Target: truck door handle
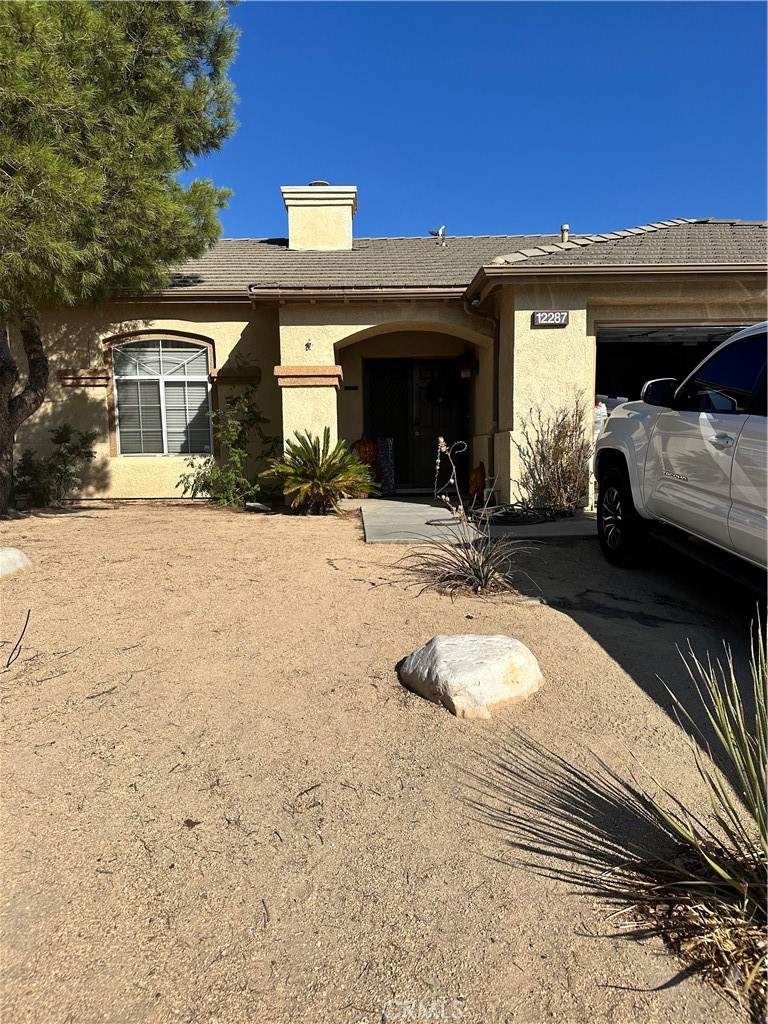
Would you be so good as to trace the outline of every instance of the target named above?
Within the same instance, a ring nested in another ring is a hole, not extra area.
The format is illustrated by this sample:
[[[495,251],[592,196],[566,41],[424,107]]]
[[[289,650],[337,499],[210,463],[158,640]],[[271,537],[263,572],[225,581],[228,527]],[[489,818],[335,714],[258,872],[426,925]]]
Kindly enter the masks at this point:
[[[732,447],[734,446],[735,442],[734,438],[725,434],[714,434],[706,440],[715,447],[721,450]]]

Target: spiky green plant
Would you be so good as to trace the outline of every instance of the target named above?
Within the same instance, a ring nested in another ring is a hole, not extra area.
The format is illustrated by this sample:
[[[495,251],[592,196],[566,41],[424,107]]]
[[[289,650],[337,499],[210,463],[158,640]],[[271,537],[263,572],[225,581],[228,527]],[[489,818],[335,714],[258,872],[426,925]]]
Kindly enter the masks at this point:
[[[478,529],[464,518],[458,518],[453,529],[446,529],[441,536],[431,539],[423,546],[405,555],[398,564],[410,582],[420,587],[420,592],[434,590],[454,596],[462,592],[485,595],[515,591],[514,577],[520,571],[514,567],[520,552],[527,549],[523,543],[505,538],[492,539],[488,530]]]
[[[325,427],[322,439],[307,432],[297,433],[294,440],[286,441],[286,451],[282,457],[270,460],[268,468],[260,476],[275,480],[281,485],[285,496],[292,497],[291,507],[304,514],[327,514],[330,510],[343,515],[338,503],[342,498],[359,497],[379,490],[366,467],[341,439],[331,448],[329,427]]]
[[[673,696],[681,723],[688,727],[696,768],[705,786],[710,806],[707,818],[697,814],[666,790],[650,801],[652,810],[677,845],[674,856],[640,865],[640,872],[647,881],[648,903],[639,905],[653,918],[659,899],[672,907],[672,918],[660,927],[683,957],[731,992],[748,1000],[755,1019],[763,1019],[766,1006],[766,969],[768,965],[766,870],[768,866],[768,687],[765,638],[759,623],[753,638],[750,662],[751,687],[738,682],[731,651],[726,647],[724,660],[702,662],[690,648],[686,663],[714,738],[714,750],[689,711]],[[746,701],[754,702],[754,719],[745,707]],[[714,753],[727,768],[718,769]]]
[[[420,587],[420,593],[431,590],[449,594],[452,599],[460,592],[488,595],[514,591],[515,561],[526,545],[506,538],[491,538],[488,511],[489,494],[471,523],[459,487],[456,457],[467,450],[467,443],[462,440],[449,444],[441,435],[438,439],[435,466],[435,497],[442,501],[453,519],[452,527],[440,530],[438,536],[427,540],[423,546],[405,555],[396,565],[406,576],[408,582]],[[445,483],[441,484],[439,479],[446,464]]]

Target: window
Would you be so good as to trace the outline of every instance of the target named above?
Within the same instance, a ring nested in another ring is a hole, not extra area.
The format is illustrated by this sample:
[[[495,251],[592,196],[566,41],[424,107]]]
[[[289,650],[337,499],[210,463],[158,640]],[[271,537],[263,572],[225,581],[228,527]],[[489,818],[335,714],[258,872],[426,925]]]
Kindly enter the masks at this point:
[[[113,360],[117,417],[118,450],[121,455],[150,454],[180,454],[211,453],[211,443],[208,350],[206,346],[172,339],[153,340],[146,339],[114,346]]]
[[[682,387],[676,398],[675,406],[680,409],[740,413],[744,412],[766,359],[766,333],[748,337],[722,350],[702,365]]]

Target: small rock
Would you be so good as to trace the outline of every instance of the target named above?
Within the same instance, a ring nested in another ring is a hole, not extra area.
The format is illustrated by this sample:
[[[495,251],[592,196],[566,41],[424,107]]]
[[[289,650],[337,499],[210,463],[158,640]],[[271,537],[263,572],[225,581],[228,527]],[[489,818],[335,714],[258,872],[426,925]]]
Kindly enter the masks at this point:
[[[256,502],[245,502],[245,510],[252,512],[270,512],[271,510],[269,506],[262,503]]]
[[[29,558],[18,549],[10,547],[0,547],[0,577],[8,575],[19,570],[32,568],[32,564]]]
[[[434,638],[406,658],[400,668],[400,681],[427,699],[442,704],[459,717],[490,719],[492,710],[524,699],[539,688],[543,679],[537,660],[528,648],[518,640],[506,636],[442,635]]]

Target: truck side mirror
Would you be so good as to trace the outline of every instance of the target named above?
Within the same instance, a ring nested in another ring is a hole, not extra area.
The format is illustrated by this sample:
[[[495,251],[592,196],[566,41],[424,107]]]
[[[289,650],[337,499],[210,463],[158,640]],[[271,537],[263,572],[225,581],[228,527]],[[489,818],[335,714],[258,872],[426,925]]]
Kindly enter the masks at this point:
[[[663,378],[649,381],[643,387],[641,393],[641,400],[647,404],[655,406],[663,406],[667,407],[671,406],[678,383],[674,378]]]

